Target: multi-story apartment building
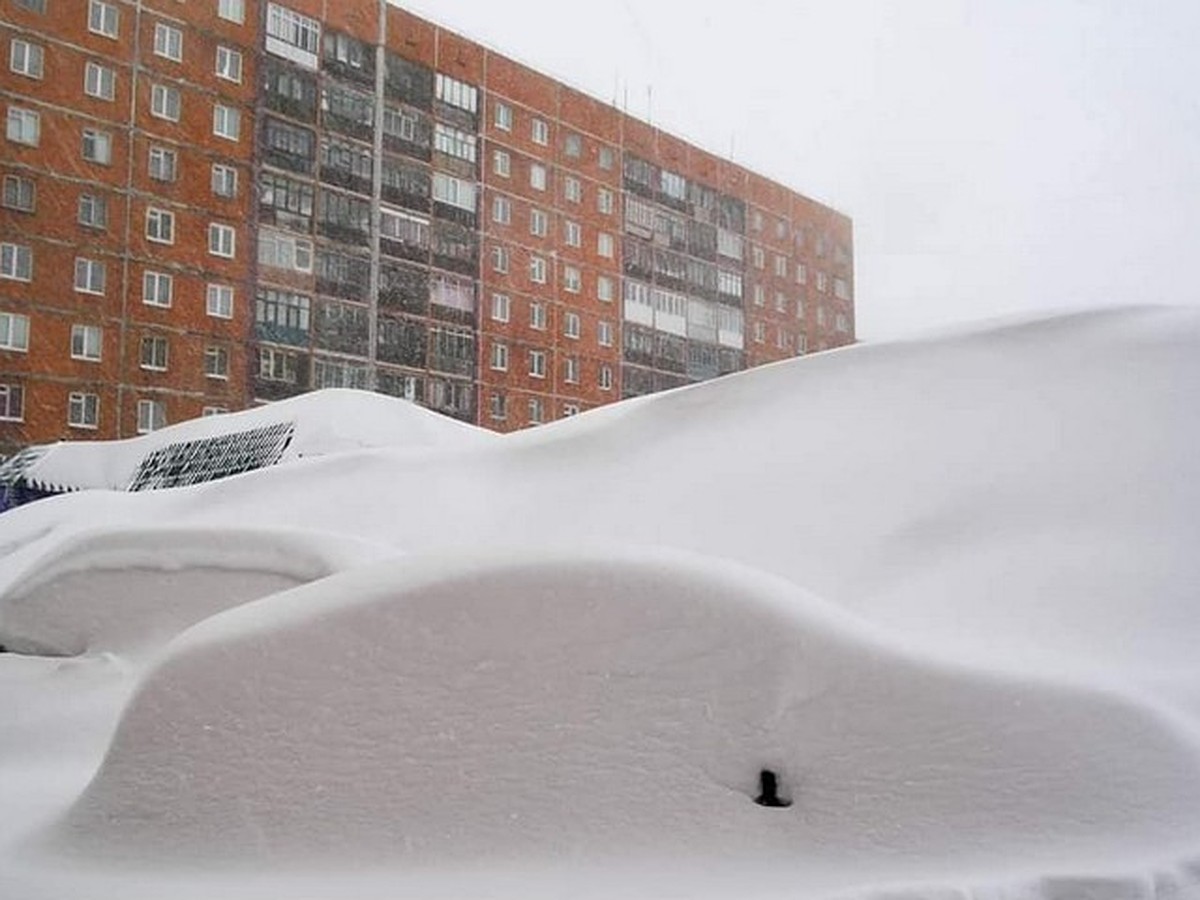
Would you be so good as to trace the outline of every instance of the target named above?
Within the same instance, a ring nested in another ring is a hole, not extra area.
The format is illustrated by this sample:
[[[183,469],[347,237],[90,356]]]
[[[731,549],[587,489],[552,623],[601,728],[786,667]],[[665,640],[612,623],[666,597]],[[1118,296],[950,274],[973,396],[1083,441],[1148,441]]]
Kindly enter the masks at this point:
[[[6,118],[0,214],[0,452],[47,440],[130,436],[171,422],[331,386],[374,388],[501,431],[520,428],[632,396],[854,341],[852,230],[847,217],[383,0],[0,0],[1,94]]]

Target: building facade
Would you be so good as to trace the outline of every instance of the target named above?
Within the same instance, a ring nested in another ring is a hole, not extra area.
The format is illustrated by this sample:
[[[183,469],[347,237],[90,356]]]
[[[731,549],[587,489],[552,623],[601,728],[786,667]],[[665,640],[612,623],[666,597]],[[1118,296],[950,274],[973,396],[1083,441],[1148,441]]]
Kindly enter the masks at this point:
[[[0,79],[6,124],[0,216],[0,454],[34,442],[130,436],[198,415],[223,412],[321,387],[368,387],[501,431],[525,427],[615,401],[854,341],[852,226],[845,216],[402,9],[374,0],[0,0],[0,44],[8,54]]]

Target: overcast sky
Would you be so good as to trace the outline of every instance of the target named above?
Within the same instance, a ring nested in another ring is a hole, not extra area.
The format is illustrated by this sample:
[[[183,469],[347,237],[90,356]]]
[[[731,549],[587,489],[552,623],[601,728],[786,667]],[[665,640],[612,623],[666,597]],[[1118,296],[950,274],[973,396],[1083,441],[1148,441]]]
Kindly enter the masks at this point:
[[[632,113],[760,171],[854,218],[859,337],[880,339],[957,321],[1086,305],[1143,302],[1200,303],[1187,272],[1200,236],[1200,0],[737,0],[613,0],[603,3],[508,0],[414,0],[405,6],[605,100],[615,99]]]

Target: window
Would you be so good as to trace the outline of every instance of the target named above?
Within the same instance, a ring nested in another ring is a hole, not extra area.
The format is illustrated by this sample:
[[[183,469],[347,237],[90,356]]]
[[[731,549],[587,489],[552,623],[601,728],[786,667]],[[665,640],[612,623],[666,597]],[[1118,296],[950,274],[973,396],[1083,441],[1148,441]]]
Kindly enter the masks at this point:
[[[236,233],[233,227],[217,223],[210,223],[208,230],[208,247],[210,255],[231,259],[235,257],[236,247]]]
[[[511,202],[507,197],[499,196],[493,197],[492,216],[493,221],[500,224],[510,224],[511,220]]]
[[[255,319],[260,326],[274,326],[274,330],[282,329],[293,332],[308,332],[310,327],[311,311],[311,299],[305,295],[271,289],[260,289],[256,298]]]
[[[218,16],[223,19],[240,24],[244,22],[244,0],[218,0]]]
[[[548,232],[548,218],[545,212],[538,209],[531,209],[530,214],[530,232],[532,236],[545,237]]]
[[[776,276],[782,278],[786,278],[788,271],[788,261],[786,257],[778,255],[774,256],[774,267]]]
[[[229,409],[224,407],[210,406],[204,406],[202,410],[202,417],[207,417],[225,414],[229,412]]]
[[[0,312],[0,350],[23,352],[28,351],[29,327],[29,319],[27,315]]]
[[[4,207],[25,212],[33,212],[36,205],[36,186],[33,180],[26,177],[14,175],[5,175],[3,179],[3,195],[2,202]]]
[[[220,284],[208,284],[206,288],[206,312],[208,316],[228,319],[233,317],[234,290],[232,286]]]
[[[601,346],[612,346],[613,342],[613,326],[611,322],[600,320],[597,325],[597,343]]]
[[[166,182],[174,182],[177,177],[177,156],[176,151],[160,146],[151,146],[149,150],[148,171],[149,177],[155,180]]]
[[[765,343],[765,333],[766,335],[765,323],[761,322],[754,322],[754,341],[757,343]]]
[[[497,129],[508,132],[511,131],[513,122],[513,112],[511,107],[506,104],[497,101],[494,106],[494,124]]]
[[[615,155],[613,149],[607,146],[600,146],[598,154],[598,161],[599,167],[603,170],[608,171],[613,168],[615,160]]]
[[[566,135],[564,142],[564,152],[567,157],[578,159],[582,154],[582,137],[577,134],[571,133]]]
[[[17,421],[23,421],[23,389],[20,385],[5,383],[0,383],[0,420]]]
[[[842,300],[850,300],[850,295],[849,285],[846,279],[838,277],[834,277],[833,290],[835,297]]]
[[[215,60],[215,74],[219,78],[236,83],[242,82],[243,57],[240,51],[221,45],[217,46]]]
[[[178,62],[182,60],[182,51],[183,35],[179,29],[166,23],[155,23],[153,53],[157,55]]]
[[[0,278],[22,281],[30,281],[32,277],[33,259],[32,250],[29,246],[10,243],[0,243]]]
[[[258,261],[261,266],[282,269],[303,273],[312,273],[314,263],[314,246],[311,240],[293,235],[264,228],[260,231],[258,243]]]
[[[684,177],[663,168],[660,172],[660,189],[664,195],[677,200],[685,200],[687,195],[687,182]]]
[[[227,379],[229,372],[229,353],[227,348],[218,346],[210,346],[205,348],[204,357],[204,373],[207,378]]]
[[[435,80],[435,94],[438,100],[474,114],[477,110],[478,91],[475,87],[445,75],[438,73]]]
[[[568,418],[579,414],[581,410],[580,406],[577,404],[569,403],[563,405],[563,418]]]
[[[564,237],[565,243],[569,246],[579,248],[582,244],[582,228],[579,223],[567,220],[564,224]]]
[[[211,166],[211,190],[214,195],[227,198],[237,197],[238,173],[236,167],[215,163]]]
[[[803,298],[797,298],[795,302],[795,314],[796,318],[801,319],[804,317],[804,310],[805,310]]]
[[[71,350],[70,354],[73,359],[92,361],[100,361],[102,354],[102,331],[100,327],[91,325],[74,324],[71,331]]]
[[[6,121],[6,137],[10,141],[31,146],[38,146],[40,138],[40,117],[38,113],[32,110],[9,106]]]
[[[47,0],[13,0],[15,6],[37,14],[45,14],[46,10]]]
[[[785,312],[787,308],[787,297],[781,292],[776,291],[775,294],[775,300],[774,304],[776,312]]]
[[[796,268],[796,284],[807,284],[807,268],[805,264],[801,263],[797,263]]]
[[[173,297],[173,276],[158,271],[145,271],[143,275],[143,303],[147,305],[167,308],[172,305]]]
[[[300,51],[301,59],[294,60],[316,68],[320,41],[320,23],[314,19],[274,3],[267,3],[267,50],[288,58],[293,58],[293,51]]]
[[[578,358],[574,357],[568,357],[564,359],[564,382],[571,384],[577,384],[580,380],[580,362]]]
[[[826,293],[828,290],[828,276],[823,272],[818,271],[816,275],[816,287],[819,292]]]
[[[494,321],[501,322],[508,322],[510,317],[510,298],[504,294],[496,293],[492,295],[491,312],[491,317]]]
[[[89,0],[89,9],[88,28],[91,32],[115,39],[119,33],[119,10],[115,5],[99,0]]]
[[[162,401],[142,399],[138,401],[137,412],[137,433],[142,434],[148,433],[163,428],[166,424],[165,408]]]
[[[70,427],[93,429],[98,428],[99,416],[99,396],[94,394],[73,392],[69,394],[68,423]]]
[[[259,379],[265,381],[292,383],[297,382],[297,356],[293,353],[273,348],[264,347],[260,349],[259,368]]]
[[[106,228],[108,223],[108,211],[106,198],[89,194],[81,194],[79,198],[77,219],[80,224],[88,227],[102,229]]]
[[[140,367],[147,370],[160,371],[165,371],[168,366],[169,347],[167,338],[160,336],[149,336],[141,338],[140,351]]]
[[[534,117],[531,122],[531,137],[534,142],[540,145],[547,145],[549,141],[549,126],[544,120]]]
[[[539,164],[534,163],[530,165],[529,179],[531,187],[542,192],[546,189],[546,169]]]
[[[581,289],[581,274],[579,269],[573,266],[565,266],[563,272],[563,282],[564,290],[570,293],[579,293]]]
[[[530,305],[530,327],[536,330],[545,330],[547,326],[547,315],[546,306],[542,303],[533,301]]]
[[[81,257],[77,257],[75,261],[74,287],[77,292],[96,294],[104,294],[106,285],[106,267],[102,261]]]
[[[544,410],[543,401],[539,398],[530,398],[528,402],[528,416],[530,424],[534,425],[541,424],[544,420]]]
[[[614,241],[612,235],[602,232],[597,235],[597,252],[599,256],[606,258],[613,258],[614,254]]]
[[[545,351],[537,350],[531,350],[528,355],[529,361],[529,372],[530,376],[538,378],[544,378],[546,371],[546,355]]]
[[[432,191],[434,200],[443,203],[474,213],[476,209],[476,191],[474,183],[450,176],[436,171],[433,176]]]
[[[235,141],[240,140],[240,110],[219,103],[214,105],[213,124],[213,132],[216,136]]]
[[[840,333],[848,333],[850,329],[848,316],[844,314],[838,313],[835,318],[835,330]]]
[[[492,267],[493,271],[503,274],[509,272],[509,252],[507,248],[500,246],[495,246],[492,250]]]
[[[507,406],[505,394],[495,393],[491,395],[490,404],[490,414],[492,419],[499,420],[503,420],[507,418]]]
[[[614,283],[611,277],[603,275],[597,276],[597,298],[603,302],[610,302],[614,299],[615,293]]]
[[[503,343],[496,342],[491,345],[490,364],[491,369],[498,371],[508,371],[509,347]]]
[[[765,266],[765,254],[763,248],[758,246],[752,246],[752,261],[754,266],[759,269],[763,269]]]
[[[436,123],[434,133],[434,147],[438,152],[473,163],[476,161],[476,136],[440,123]]]
[[[606,188],[600,188],[597,193],[597,210],[602,214],[612,214],[614,207],[614,196],[612,191]]]
[[[535,283],[544,284],[547,280],[547,268],[545,259],[540,257],[531,255],[529,264],[530,280]]]
[[[383,116],[383,126],[385,134],[409,142],[414,142],[416,138],[417,117],[408,111],[385,108]]]
[[[753,287],[753,302],[755,306],[761,307],[765,305],[765,292],[762,285],[755,284]]]
[[[564,317],[564,335],[569,338],[578,339],[581,333],[581,320],[579,314],[574,312],[567,312]]]
[[[82,155],[85,160],[106,165],[111,164],[112,148],[112,138],[109,133],[92,129],[84,129],[82,136]]]
[[[20,39],[13,38],[10,43],[10,71],[35,79],[42,79],[44,66],[44,52],[42,46]]]
[[[611,366],[607,365],[601,365],[598,374],[598,385],[601,390],[610,391],[613,387],[613,371]]]
[[[506,178],[510,177],[511,169],[511,158],[508,152],[501,150],[495,150],[493,156],[493,171],[497,176]]]
[[[571,176],[564,177],[564,193],[567,200],[573,203],[579,203],[582,199],[582,185],[578,178]]]
[[[175,233],[175,217],[173,212],[168,211],[157,208],[151,207],[146,210],[146,236],[149,241],[165,244],[173,244]]]

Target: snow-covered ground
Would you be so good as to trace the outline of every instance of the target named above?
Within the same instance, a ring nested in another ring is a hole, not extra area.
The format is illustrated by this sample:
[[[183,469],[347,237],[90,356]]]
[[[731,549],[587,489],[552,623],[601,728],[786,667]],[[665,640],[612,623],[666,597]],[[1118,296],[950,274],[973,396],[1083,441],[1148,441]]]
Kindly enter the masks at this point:
[[[249,898],[546,897],[1198,898],[1200,887],[1200,313],[1143,307],[1016,322],[822,354],[619,405],[516,435],[488,437],[397,401],[336,391],[311,396],[290,409],[300,451],[271,468],[195,487],[153,492],[84,491],[0,515],[0,641],[12,651],[0,656],[0,898]],[[56,450],[57,477],[122,483],[146,444]],[[157,446],[280,415],[271,407],[152,436]],[[765,771],[774,774],[782,806],[758,805]]]

